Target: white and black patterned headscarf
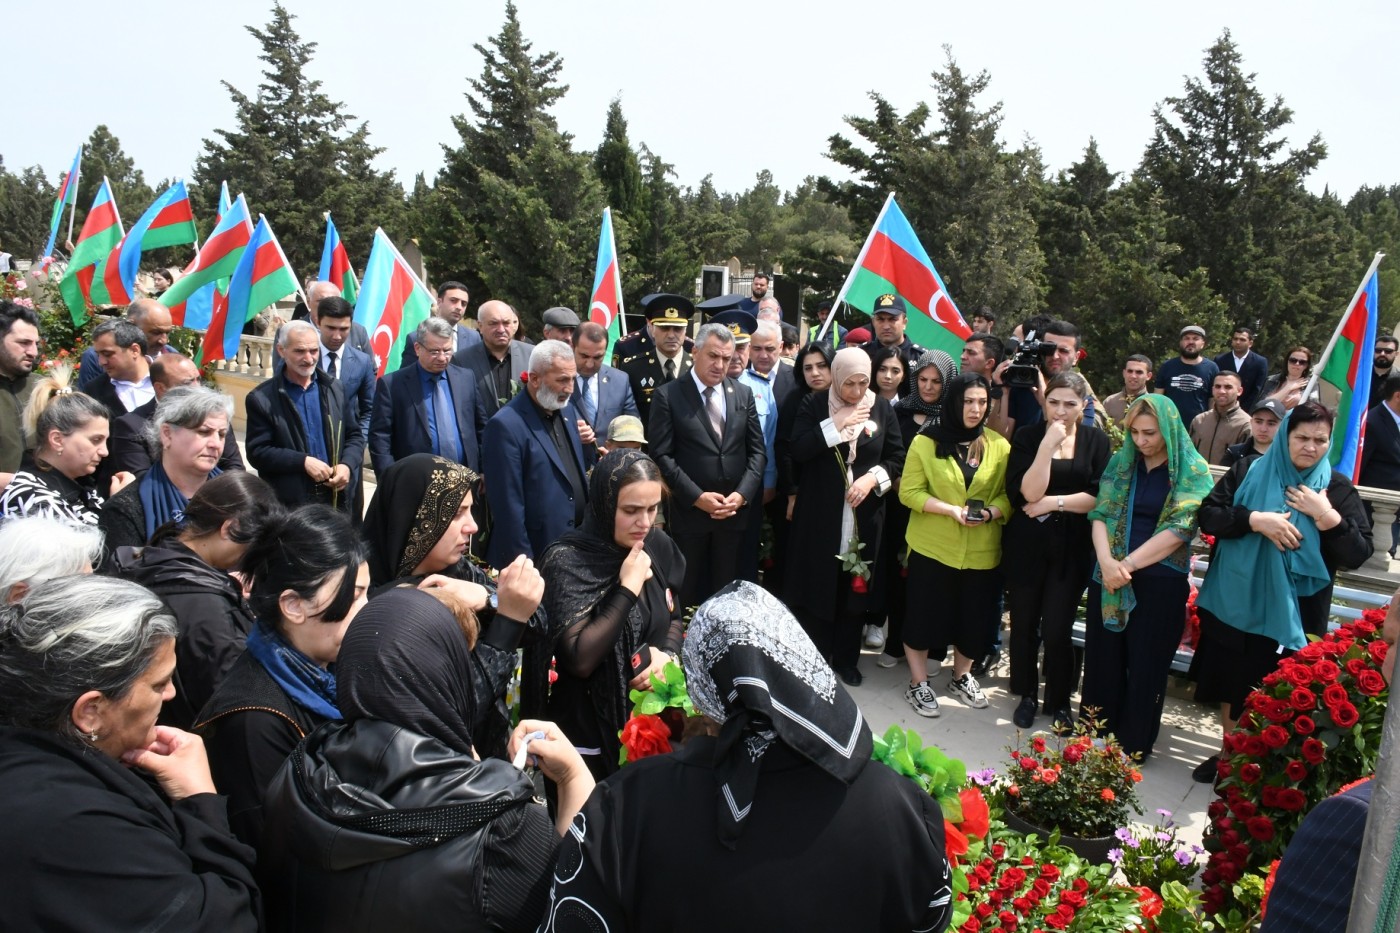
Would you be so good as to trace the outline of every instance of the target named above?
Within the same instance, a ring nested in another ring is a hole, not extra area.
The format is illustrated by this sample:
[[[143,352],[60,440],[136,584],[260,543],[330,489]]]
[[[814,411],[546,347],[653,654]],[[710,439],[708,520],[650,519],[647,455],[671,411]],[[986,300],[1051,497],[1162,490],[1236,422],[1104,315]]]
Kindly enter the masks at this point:
[[[687,632],[682,656],[693,705],[722,725],[716,749],[715,770],[718,785],[718,821],[720,842],[732,849],[743,828],[755,796],[762,756],[774,741],[780,741],[835,778],[850,785],[871,759],[873,738],[861,712],[786,606],[756,584],[736,580],[700,606]]]

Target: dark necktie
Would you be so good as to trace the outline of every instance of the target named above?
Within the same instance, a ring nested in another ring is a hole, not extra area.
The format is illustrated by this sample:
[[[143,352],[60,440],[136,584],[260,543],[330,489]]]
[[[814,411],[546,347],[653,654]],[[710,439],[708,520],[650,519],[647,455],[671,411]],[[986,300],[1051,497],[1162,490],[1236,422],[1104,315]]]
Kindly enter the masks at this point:
[[[457,439],[457,430],[449,415],[449,405],[446,381],[441,374],[435,374],[430,377],[433,384],[433,397],[434,419],[438,442],[438,454],[444,458],[456,462],[461,462],[461,454]]]
[[[327,374],[333,379],[337,378],[337,370],[336,351],[328,351]]]
[[[668,383],[674,379],[676,375],[676,365],[674,359],[667,359],[664,363],[664,382]]]
[[[724,434],[724,413],[722,409],[722,404],[715,387],[710,387],[705,390],[705,400],[708,417],[712,428],[717,438],[722,439]]]
[[[596,405],[592,397],[591,380],[580,378],[579,383],[579,408],[584,420],[591,426],[594,422],[596,414]]]

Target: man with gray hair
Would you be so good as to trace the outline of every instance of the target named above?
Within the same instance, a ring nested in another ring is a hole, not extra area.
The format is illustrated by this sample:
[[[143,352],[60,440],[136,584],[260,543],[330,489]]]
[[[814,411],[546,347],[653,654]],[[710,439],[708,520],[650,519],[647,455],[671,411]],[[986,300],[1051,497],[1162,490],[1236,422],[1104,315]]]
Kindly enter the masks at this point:
[[[270,484],[284,505],[291,508],[317,501],[349,512],[355,499],[348,487],[352,477],[351,465],[361,462],[365,444],[356,409],[347,402],[342,384],[318,367],[320,336],[316,328],[306,321],[294,321],[282,326],[276,350],[285,363],[281,371],[254,388],[246,398],[246,443],[249,464]]]
[[[736,344],[731,330],[723,325],[710,323],[698,330],[690,372],[654,390],[647,432],[651,451],[672,493],[667,529],[687,559],[681,606],[696,606],[736,578],[741,560],[752,561],[756,555],[742,555],[748,523],[758,520],[766,458],[763,434],[751,389],[726,375]]]
[[[483,438],[483,468],[487,498],[493,523],[486,556],[491,565],[501,570],[521,555],[537,561],[547,547],[565,533],[582,525],[587,499],[587,475],[597,456],[592,429],[579,416],[572,403],[576,372],[573,347],[562,341],[546,339],[532,349],[525,390],[517,394],[487,423]]]
[[[480,471],[480,438],[487,419],[472,373],[451,363],[454,325],[439,317],[430,317],[421,322],[414,334],[415,361],[379,379],[371,418],[369,445],[371,460],[376,473],[381,473],[398,460],[416,453],[432,453]]]

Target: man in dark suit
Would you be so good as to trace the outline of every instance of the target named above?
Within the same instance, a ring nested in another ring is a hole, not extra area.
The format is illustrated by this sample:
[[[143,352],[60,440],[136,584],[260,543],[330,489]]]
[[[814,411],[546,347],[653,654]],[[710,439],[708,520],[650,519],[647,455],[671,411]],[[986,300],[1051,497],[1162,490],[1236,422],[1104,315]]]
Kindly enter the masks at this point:
[[[177,352],[163,354],[149,366],[155,396],[151,401],[114,420],[108,442],[109,455],[101,461],[96,475],[100,488],[107,488],[112,476],[123,471],[138,474],[150,468],[154,460],[147,435],[147,428],[159,402],[170,389],[183,386],[196,386],[200,384],[200,372],[191,359]],[[224,451],[217,466],[224,471],[245,469],[234,432],[230,429],[225,439]]]
[[[697,332],[693,368],[687,375],[659,388],[653,395],[652,415],[646,431],[652,453],[672,493],[668,530],[688,560],[681,597],[683,606],[698,605],[736,577],[748,522],[758,520],[766,459],[763,436],[751,389],[726,375],[734,350],[734,335],[722,324],[707,324]]]
[[[486,557],[495,568],[502,569],[522,554],[536,561],[550,544],[582,523],[586,506],[587,472],[597,457],[591,430],[580,431],[581,420],[570,402],[576,376],[573,349],[563,341],[545,340],[532,350],[527,385],[487,423],[482,441],[486,494],[493,520]]]
[[[532,343],[515,339],[519,329],[519,320],[514,309],[503,301],[492,300],[483,303],[477,311],[481,342],[469,347],[459,347],[452,359],[453,364],[471,371],[476,386],[478,398],[487,420],[522,390],[520,375],[528,370]]]
[[[1367,412],[1360,470],[1358,477],[1359,484],[1400,492],[1400,373],[1394,373],[1385,378],[1381,393],[1381,401]],[[1396,535],[1393,530],[1390,552],[1395,550]],[[1364,503],[1369,518],[1372,512],[1370,503]]]
[[[92,348],[106,377],[89,383],[82,391],[104,404],[110,410],[112,420],[132,411],[153,400],[155,396],[149,373],[149,363],[146,358],[147,345],[145,335],[137,325],[128,319],[123,318],[106,321],[93,331]]]
[[[305,321],[294,321],[282,326],[277,349],[286,366],[250,392],[246,398],[246,444],[249,464],[269,483],[285,506],[292,507],[318,501],[348,511],[353,507],[353,497],[347,490],[352,478],[351,465],[361,462],[365,443],[355,409],[347,402],[342,384],[319,368],[320,339],[317,329]]]
[[[590,320],[580,324],[571,336],[577,373],[573,405],[598,436],[605,436],[612,419],[623,414],[638,416],[638,410],[626,375],[603,362],[607,348],[607,330]]]
[[[632,395],[644,427],[651,416],[651,393],[690,372],[691,356],[685,348],[685,333],[696,307],[687,298],[662,292],[642,298],[642,307],[646,311],[647,327],[629,342],[619,341],[613,349],[613,365],[625,373],[632,388]]]
[[[1221,354],[1213,360],[1221,372],[1235,372],[1239,375],[1242,386],[1240,404],[1243,411],[1251,411],[1261,392],[1268,377],[1268,359],[1252,350],[1255,335],[1251,328],[1242,325],[1233,330],[1231,340],[1231,351]]]
[[[316,309],[316,326],[320,336],[319,368],[329,376],[340,381],[347,400],[360,422],[361,434],[368,441],[377,383],[375,363],[372,356],[355,348],[348,342],[353,326],[353,306],[341,296],[322,298]],[[352,521],[358,524],[363,514],[362,460],[351,464]]]
[[[433,453],[480,470],[480,435],[486,420],[472,373],[449,363],[451,356],[452,324],[436,316],[423,321],[415,332],[417,361],[380,378],[374,404],[369,440],[371,460],[376,473],[381,473],[396,461],[415,453]]]
[[[462,322],[468,305],[469,293],[465,285],[455,281],[447,281],[439,286],[434,315],[448,322],[453,327],[453,343],[452,347],[454,354],[466,348],[481,343],[481,336],[477,331]],[[406,342],[400,367],[406,367],[416,361],[415,336],[411,334]]]

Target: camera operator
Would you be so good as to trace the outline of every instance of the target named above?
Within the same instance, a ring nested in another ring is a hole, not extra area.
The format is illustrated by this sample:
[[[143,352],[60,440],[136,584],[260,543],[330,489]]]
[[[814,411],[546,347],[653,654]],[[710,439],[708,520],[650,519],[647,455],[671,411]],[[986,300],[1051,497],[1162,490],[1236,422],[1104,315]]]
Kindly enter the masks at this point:
[[[1072,322],[1048,318],[1042,315],[1029,319],[1019,327],[1023,335],[1020,344],[997,368],[993,382],[1004,387],[1005,397],[1003,401],[1008,433],[1013,435],[1017,428],[1037,423],[1043,419],[1044,388],[1047,380],[1059,374],[1073,371],[1079,356],[1079,330]],[[1084,424],[1093,426],[1102,406],[1091,391],[1084,415]]]

